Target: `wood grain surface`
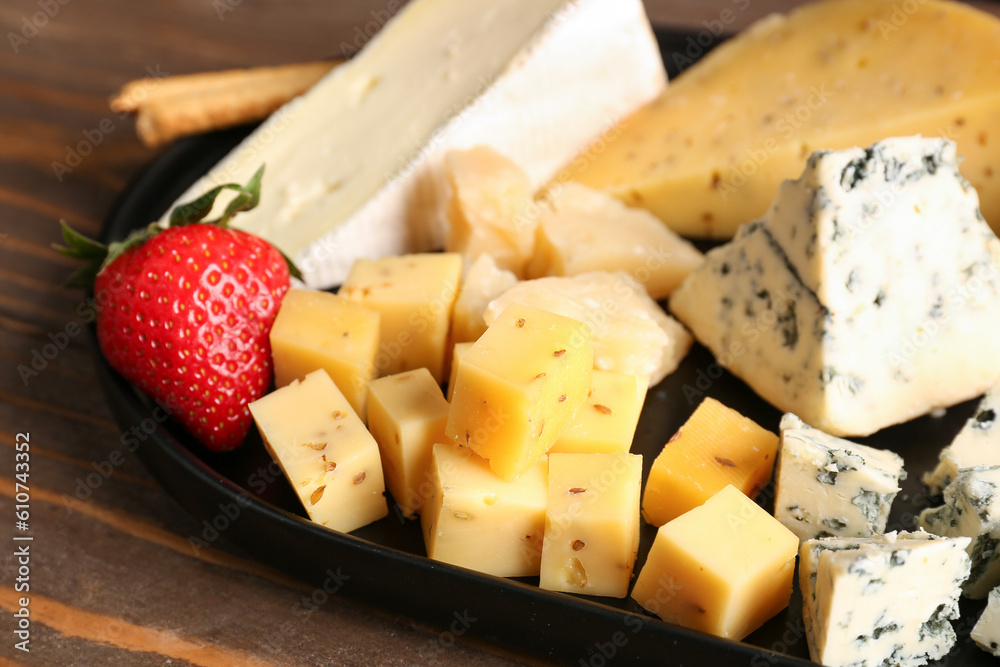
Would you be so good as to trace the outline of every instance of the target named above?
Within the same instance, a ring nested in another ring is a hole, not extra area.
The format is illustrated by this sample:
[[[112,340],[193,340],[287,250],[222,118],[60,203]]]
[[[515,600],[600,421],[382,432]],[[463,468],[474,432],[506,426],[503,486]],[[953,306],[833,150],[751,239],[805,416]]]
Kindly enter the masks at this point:
[[[459,665],[546,664],[543,659],[452,636],[442,629],[334,597],[303,614],[302,600],[313,588],[255,563],[223,538],[197,551],[188,540],[203,527],[158,486],[134,455],[119,453],[120,427],[114,422],[98,385],[77,309],[84,294],[59,287],[74,265],[49,248],[57,239],[59,218],[88,234],[97,234],[108,209],[134,176],[158,155],[137,142],[132,119],[109,110],[108,99],[124,82],[137,77],[306,61],[336,55],[399,4],[394,0],[355,0],[334,2],[211,0],[128,2],[124,0],[4,0],[0,10],[0,324],[0,665]],[[654,23],[698,29],[734,5],[741,7],[727,27],[735,31],[764,14],[800,3],[774,0],[646,0]],[[30,434],[30,530],[15,531],[15,453],[20,434]],[[21,597],[30,597],[30,653],[15,650],[16,611]],[[30,593],[15,590],[24,582],[15,548],[30,543]],[[14,535],[32,535],[31,543],[13,541]]]

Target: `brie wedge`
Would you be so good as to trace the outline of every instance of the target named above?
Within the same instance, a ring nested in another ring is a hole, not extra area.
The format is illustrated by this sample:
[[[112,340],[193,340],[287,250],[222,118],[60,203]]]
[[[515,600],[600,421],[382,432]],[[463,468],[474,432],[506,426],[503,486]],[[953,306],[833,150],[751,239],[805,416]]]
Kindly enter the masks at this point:
[[[246,182],[262,163],[266,164],[260,205],[236,218],[235,226],[264,237],[294,259],[311,287],[328,287],[340,282],[355,259],[428,250],[442,246],[444,235],[442,158],[448,150],[486,144],[524,166],[535,188],[554,177],[558,169],[592,141],[663,89],[666,79],[660,54],[640,0],[495,0],[487,4],[455,0],[415,0],[398,13],[354,59],[329,74],[304,95],[279,110],[179,198],[187,202],[220,183]],[[221,210],[230,197],[221,197],[215,208]]]

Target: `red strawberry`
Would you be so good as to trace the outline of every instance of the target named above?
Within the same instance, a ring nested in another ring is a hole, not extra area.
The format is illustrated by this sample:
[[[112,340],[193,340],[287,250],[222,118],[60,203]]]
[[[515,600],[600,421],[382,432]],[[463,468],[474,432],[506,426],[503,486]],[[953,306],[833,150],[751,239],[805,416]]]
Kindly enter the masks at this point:
[[[204,445],[214,451],[227,451],[241,444],[253,422],[246,405],[263,395],[273,379],[269,333],[281,301],[289,286],[289,266],[285,257],[265,240],[226,226],[232,214],[257,204],[260,171],[246,188],[230,184],[217,188],[190,205],[175,210],[168,229],[152,226],[107,249],[82,237],[63,224],[64,253],[93,260],[91,266],[81,272],[84,279],[92,275],[96,303],[101,305],[96,323],[99,346],[110,364],[130,382],[157,400]],[[236,189],[241,193],[226,210],[225,216],[211,223],[197,222],[208,212],[221,189]]]

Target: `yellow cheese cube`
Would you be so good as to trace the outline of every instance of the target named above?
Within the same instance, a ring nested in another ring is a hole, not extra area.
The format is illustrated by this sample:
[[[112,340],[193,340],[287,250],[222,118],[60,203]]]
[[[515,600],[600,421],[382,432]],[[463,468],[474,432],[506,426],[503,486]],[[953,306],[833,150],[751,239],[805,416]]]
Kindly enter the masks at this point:
[[[364,259],[356,261],[338,293],[380,312],[380,345],[375,360],[377,375],[389,375],[426,366],[438,383],[444,380],[444,357],[454,301],[458,292],[461,272],[460,255],[447,253],[428,253],[389,257],[373,261]]]
[[[472,347],[473,342],[463,342],[454,344],[452,354],[450,372],[450,376],[447,388],[447,399],[450,403],[453,396],[459,361],[467,350]]]
[[[375,374],[374,362],[379,340],[379,312],[326,292],[297,289],[290,289],[286,295],[270,332],[270,338],[276,386],[280,388],[322,367],[350,402],[355,412],[363,418],[366,413],[368,384]]]
[[[389,511],[384,496],[384,482],[377,444],[325,370],[320,369],[251,403],[249,408],[270,454],[279,464],[312,520],[325,526],[344,532],[349,532],[386,516]]]
[[[728,486],[700,506],[660,527],[632,592],[632,597],[646,609],[668,622],[735,640],[741,640],[788,605],[792,590],[792,580],[799,538],[732,485]]]
[[[704,258],[693,245],[676,234],[646,210],[627,206],[607,193],[570,182],[552,188],[547,194],[548,207],[543,209],[539,217],[535,252],[526,269],[526,277],[571,276],[594,271],[626,271],[642,284],[652,299],[663,299],[670,295]]]
[[[1000,229],[1000,147],[996,134],[1000,113],[996,84],[1000,77],[1000,19],[962,3],[927,0],[903,5],[897,0],[829,0],[807,4],[785,16],[771,15],[718,48],[671,83],[661,96],[627,118],[614,132],[616,139],[587,148],[582,154],[594,158],[574,161],[574,180],[609,191],[627,203],[647,208],[674,230],[685,236],[727,238],[741,225],[765,214],[782,180],[797,177],[813,150],[868,146],[889,136],[944,136],[957,142],[962,173],[980,193],[982,213],[994,230]]]
[[[490,255],[482,254],[468,268],[461,285],[454,307],[452,323],[452,341],[457,342],[476,341],[487,328],[483,315],[489,303],[518,282],[517,277],[509,271],[498,268]]]
[[[494,575],[508,577],[537,576],[539,572],[547,499],[547,483],[548,465],[544,458],[536,462],[515,481],[503,481],[492,472],[487,462],[466,448],[447,443],[434,445],[431,469],[432,493],[426,500],[420,515],[427,555],[431,558]]]
[[[425,498],[430,494],[429,472],[432,445],[445,440],[445,429],[449,408],[439,386],[425,367],[377,379],[369,385],[368,426],[379,447],[386,484],[401,514],[409,518],[419,511]]]
[[[515,303],[506,308],[460,360],[446,431],[448,437],[489,460],[491,468],[503,479],[512,480],[532,466],[567,429],[590,388],[593,363],[593,350],[587,327],[581,322],[546,311]]]
[[[525,263],[531,256],[534,244],[536,205],[533,200],[533,190],[526,174],[508,158],[488,146],[477,146],[469,149],[450,151],[445,157],[445,176],[451,190],[447,213],[449,231],[445,244],[446,251],[461,253],[469,263],[485,252],[493,257],[498,267],[508,270],[520,278]]]
[[[610,597],[623,598],[627,595],[639,542],[639,512],[642,459],[638,454],[553,454],[549,455],[548,502],[542,552],[539,585],[544,589]]]
[[[655,460],[648,478],[642,504],[643,516],[648,523],[659,526],[698,506],[730,483],[752,498],[771,477],[779,441],[778,435],[764,429],[738,412],[708,397],[698,407],[688,420],[669,441]]]
[[[570,426],[550,449],[550,453],[629,453],[647,390],[647,381],[645,377],[607,371],[593,370],[592,375],[592,385],[584,403],[578,411]]]

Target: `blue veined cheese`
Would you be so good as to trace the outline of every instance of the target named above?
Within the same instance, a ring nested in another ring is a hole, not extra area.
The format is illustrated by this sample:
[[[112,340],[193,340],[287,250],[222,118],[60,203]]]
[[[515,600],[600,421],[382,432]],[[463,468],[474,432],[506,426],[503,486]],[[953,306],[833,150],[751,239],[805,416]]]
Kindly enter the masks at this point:
[[[799,415],[805,422],[837,436],[860,436],[978,395],[1000,378],[1000,270],[1000,243],[979,214],[977,194],[958,172],[954,143],[941,139],[912,137],[884,140],[869,148],[814,152],[799,180],[785,182],[765,217],[743,227],[731,242],[712,250],[670,299],[671,310],[716,356],[719,361],[779,409]]]
[[[995,656],[1000,657],[1000,588],[994,588],[989,594],[986,607],[969,635],[979,647]]]
[[[666,78],[660,53],[640,0],[493,0],[487,4],[465,0],[417,0],[406,5],[352,60],[333,70],[306,93],[275,113],[178,199],[185,202],[222,183],[247,181],[263,162],[267,167],[259,206],[235,219],[234,225],[266,238],[295,259],[311,287],[328,287],[342,281],[354,260],[441,248],[445,236],[443,156],[451,149],[487,144],[525,168],[533,187],[544,185],[576,157],[590,142],[610,140],[617,121],[663,91]],[[220,197],[216,212],[228,203]]]
[[[785,414],[780,422],[781,444],[777,470],[774,516],[802,540],[818,537],[864,537],[883,533],[891,505],[899,489],[898,482],[906,477],[903,458],[893,452],[850,442],[810,427],[793,414]]]
[[[969,558],[965,550],[970,538],[943,538],[920,532],[891,533],[867,538],[820,538],[803,542],[800,549],[799,577],[803,600],[803,618],[811,659],[827,666],[875,667],[883,665],[921,665],[946,655],[955,643],[956,634],[948,619],[959,618],[958,600],[962,584],[969,571]]]
[[[971,573],[963,588],[966,595],[975,599],[983,599],[1000,581],[1000,466],[961,469],[943,491],[944,505],[923,510],[918,518],[917,525],[927,531],[938,535],[951,537],[964,536],[972,539],[968,549],[971,560]]]
[[[998,416],[1000,416],[1000,386],[995,386],[988,391],[979,404],[974,415],[969,419],[951,443],[940,452],[938,464],[934,470],[925,474],[923,480],[932,495],[940,494],[961,468],[1000,465],[1000,428],[998,428]]]

